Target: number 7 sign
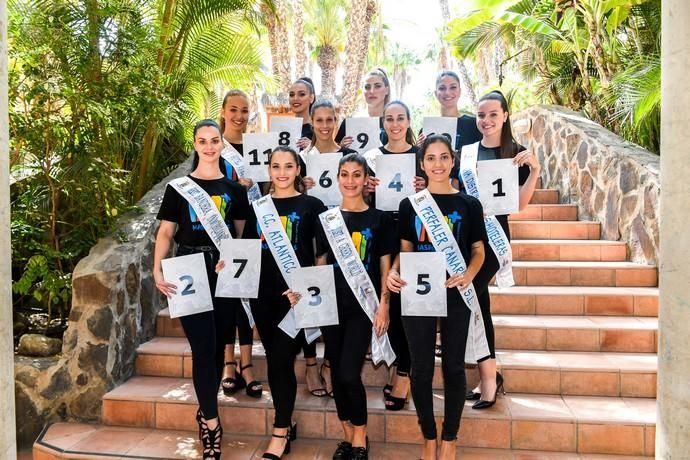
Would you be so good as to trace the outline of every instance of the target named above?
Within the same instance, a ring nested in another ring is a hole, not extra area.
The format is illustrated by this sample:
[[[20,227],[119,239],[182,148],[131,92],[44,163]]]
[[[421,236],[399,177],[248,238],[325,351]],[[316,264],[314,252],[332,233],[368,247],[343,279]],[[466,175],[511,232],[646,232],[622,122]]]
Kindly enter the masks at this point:
[[[477,161],[477,167],[478,185],[480,198],[485,215],[504,215],[519,212],[519,198],[518,169],[516,164],[514,164],[512,159],[500,159],[494,160]]]
[[[218,279],[215,293],[216,297],[245,298],[257,298],[258,294],[261,265],[261,241],[257,239],[246,239],[236,240],[226,239],[221,241],[220,260],[224,260],[225,266],[218,274]]]

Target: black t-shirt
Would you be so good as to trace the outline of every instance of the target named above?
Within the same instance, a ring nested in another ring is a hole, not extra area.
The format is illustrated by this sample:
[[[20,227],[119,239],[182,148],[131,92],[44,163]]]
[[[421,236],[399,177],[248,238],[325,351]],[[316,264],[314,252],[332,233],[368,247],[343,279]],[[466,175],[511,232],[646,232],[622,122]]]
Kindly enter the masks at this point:
[[[313,131],[313,127],[311,123],[304,123],[302,126],[301,136],[310,139],[314,138],[313,137],[314,132]]]
[[[191,205],[172,187],[168,185],[165,193],[156,219],[178,223],[174,239],[179,245],[194,246],[213,246],[213,242],[203,227]],[[210,180],[199,179],[188,175],[187,177],[191,179],[210,195],[234,238],[237,236],[233,220],[246,220],[250,212],[247,196],[244,187],[225,178]]]
[[[455,145],[456,151],[460,150],[462,146],[472,144],[481,140],[483,136],[478,129],[476,123],[476,117],[468,115],[463,115],[459,118],[458,116],[456,140]]]
[[[232,181],[236,182],[239,178],[237,172],[230,163],[221,156],[219,160],[219,165],[222,173]],[[238,152],[241,155],[243,155],[243,143],[230,143]]]
[[[320,227],[318,215],[327,209],[319,199],[308,195],[301,194],[290,198],[272,198],[287,235],[291,242],[296,255],[302,267],[313,266],[315,261],[314,248],[314,241],[316,229]],[[287,285],[273,257],[268,245],[265,241],[254,211],[253,206],[242,237],[248,239],[254,239],[261,238],[262,242],[261,278],[259,288],[259,292],[273,295],[282,293],[287,289]]]
[[[346,119],[343,120],[338,130],[335,138],[335,142],[338,143],[346,136]],[[379,117],[380,123],[380,140],[382,145],[388,144],[388,138],[383,126],[383,117]]]
[[[380,257],[395,253],[397,249],[393,222],[389,214],[370,206],[367,210],[360,212],[342,211],[343,217],[356,249],[368,274],[378,293],[380,293],[381,282]],[[317,233],[317,257],[327,253],[327,262],[334,265],[336,292],[339,306],[344,306],[360,308],[356,299],[346,281],[331,249],[322,226],[319,222]]]
[[[383,146],[379,147],[380,152],[385,155],[396,154],[407,154],[411,153],[415,154],[415,175],[423,178],[427,180],[425,175],[421,168],[420,161],[419,153],[420,149],[416,145],[412,145],[409,149],[403,152],[392,152],[388,150]],[[388,211],[393,219],[395,225],[397,225],[398,211]],[[369,195],[369,203],[374,206],[375,203],[375,192]],[[368,168],[368,174],[375,177],[375,172]],[[403,182],[404,181],[412,182],[413,178],[402,178]]]
[[[299,156],[301,170],[302,172],[301,177],[308,177],[307,168],[305,160],[306,156],[310,155],[310,153],[304,153],[304,150]],[[344,156],[351,153],[358,153],[354,150],[346,147],[340,147],[335,153],[343,153],[343,157]],[[320,152],[323,153],[329,153],[327,152]]]
[[[445,217],[468,267],[470,263],[472,244],[478,241],[488,241],[483,219],[483,212],[481,204],[478,200],[464,193],[460,192],[453,194],[431,194],[441,211]],[[426,232],[421,220],[417,215],[408,198],[402,200],[399,206],[399,235],[400,239],[409,241],[413,244],[415,252],[436,252],[434,247]],[[459,299],[459,291],[455,289],[447,289],[449,296]]]

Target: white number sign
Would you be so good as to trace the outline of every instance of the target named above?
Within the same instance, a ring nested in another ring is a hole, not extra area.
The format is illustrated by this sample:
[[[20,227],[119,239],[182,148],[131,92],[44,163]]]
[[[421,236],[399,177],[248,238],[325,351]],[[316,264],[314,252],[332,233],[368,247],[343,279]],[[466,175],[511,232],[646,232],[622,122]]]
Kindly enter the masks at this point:
[[[348,147],[360,153],[360,154],[377,147],[381,146],[380,137],[380,119],[376,117],[357,117],[346,119],[346,136],[351,136],[354,142]]]
[[[401,315],[406,316],[428,316],[443,317],[447,316],[447,306],[446,289],[444,285],[446,278],[446,262],[444,254],[437,252],[418,253],[404,252],[400,254],[400,277],[408,283],[401,291]]]
[[[265,182],[269,181],[268,166],[268,160],[270,152],[279,145],[279,133],[275,132],[269,133],[247,133],[243,134],[243,149],[247,176],[255,182]]]
[[[278,145],[286,147],[290,147],[299,152],[297,142],[301,137],[303,121],[302,117],[276,116],[271,117],[271,123],[270,132],[277,132],[279,137],[278,141]]]
[[[492,160],[478,161],[477,166],[478,186],[480,194],[480,199],[485,215],[504,215],[519,212],[519,199],[518,166],[514,164],[512,159],[500,159],[498,160]]]
[[[296,327],[301,328],[318,327],[338,324],[338,317],[333,265],[306,267],[294,270],[291,274],[291,281],[290,285],[292,290],[301,294],[301,298],[294,308],[296,319]]]
[[[225,267],[219,272],[215,295],[217,297],[246,298],[257,298],[258,294],[261,265],[261,241],[257,239],[226,239],[221,241],[220,257],[225,263]]]
[[[375,157],[376,167],[376,175],[380,180],[379,184],[376,188],[376,208],[386,211],[397,211],[401,200],[415,193],[413,183],[415,172],[415,154],[382,154]]]
[[[454,149],[455,148],[457,131],[457,126],[458,120],[454,117],[425,117],[423,120],[423,134],[427,137],[432,134],[440,134],[446,136],[449,140]]]
[[[177,285],[176,294],[167,299],[171,318],[175,318],[213,310],[213,306],[208,277],[203,253],[193,254],[161,260],[164,281]]]
[[[306,155],[307,174],[316,182],[314,187],[308,190],[308,194],[317,197],[327,206],[333,206],[341,204],[342,196],[338,187],[337,178],[338,162],[342,157],[342,153],[323,153],[325,154]]]

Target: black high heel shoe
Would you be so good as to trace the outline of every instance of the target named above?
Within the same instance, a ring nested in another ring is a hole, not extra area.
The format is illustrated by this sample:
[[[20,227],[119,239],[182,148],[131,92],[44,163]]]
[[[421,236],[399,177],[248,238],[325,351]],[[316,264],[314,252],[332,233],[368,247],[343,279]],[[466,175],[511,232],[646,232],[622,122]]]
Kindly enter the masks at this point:
[[[504,380],[501,374],[497,372],[496,379],[497,386],[492,400],[489,401],[480,399],[472,405],[472,409],[484,409],[488,408],[492,406],[496,403],[497,396],[500,390],[504,396],[506,391],[503,389],[504,385]]]
[[[246,394],[251,397],[256,398],[261,398],[263,389],[262,383],[256,380],[252,380],[251,382],[247,382],[245,378],[241,375],[245,370],[254,366],[250,363],[246,365],[240,365],[240,375],[245,383],[246,389]]]
[[[366,447],[353,447],[349,459],[352,460],[368,460],[369,446],[369,440],[367,435],[366,442]]]
[[[220,460],[221,456],[221,443],[223,432],[223,430],[219,419],[218,424],[214,430],[209,428],[206,420],[204,420],[200,410],[197,413],[197,419],[199,426],[200,439],[203,446],[203,459],[205,460],[209,459]]]
[[[235,369],[235,377],[228,377],[221,380],[221,385],[223,392],[227,397],[246,387],[246,382],[241,375],[241,371],[239,374]],[[237,364],[234,360],[229,362],[225,362],[225,366],[233,366],[236,368]]]
[[[473,400],[475,401],[480,399],[481,397],[481,393],[479,392],[475,392],[472,390],[467,390],[465,399],[468,400]],[[502,376],[497,370],[496,375],[496,380],[498,384],[498,382],[503,380]]]
[[[282,454],[278,455],[272,453],[266,452],[262,455],[261,459],[275,460],[279,460],[285,455],[289,454],[291,446],[291,441],[296,439],[296,424],[292,424],[288,429],[285,435],[278,435],[272,433],[272,437],[279,438],[287,440],[284,448]]]
[[[392,396],[392,393],[388,395],[385,399],[385,409],[391,411],[398,411],[402,410],[409,401],[410,388],[409,388],[405,397],[398,397]],[[409,377],[409,374],[401,371],[396,371],[397,377]]]

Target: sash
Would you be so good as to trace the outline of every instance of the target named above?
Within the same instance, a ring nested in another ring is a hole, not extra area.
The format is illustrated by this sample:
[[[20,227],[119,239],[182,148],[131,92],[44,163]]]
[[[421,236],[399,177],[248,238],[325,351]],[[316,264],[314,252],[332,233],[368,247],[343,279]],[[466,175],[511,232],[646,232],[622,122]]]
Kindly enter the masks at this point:
[[[373,324],[375,314],[379,306],[379,301],[373,284],[355,248],[349,232],[346,226],[339,207],[336,207],[322,213],[319,217],[329,244],[348,284],[361,307]],[[394,363],[396,356],[391,346],[387,333],[379,337],[372,331],[371,349],[372,353],[372,361],[376,364],[383,360],[390,366]]]
[[[238,177],[242,178],[246,177],[246,172],[245,163],[242,155],[230,143],[223,139],[224,144],[224,148],[221,154],[222,158],[232,165],[232,166],[237,172]],[[253,183],[251,187],[247,191],[247,195],[250,203],[261,197],[261,193],[257,183]]]
[[[484,222],[490,246],[496,256],[499,263],[499,269],[496,275],[496,281],[499,288],[509,287],[515,285],[512,269],[512,249],[506,234],[495,216],[484,216]],[[478,154],[479,142],[473,144],[464,146],[461,152],[461,159],[460,174],[467,194],[479,199],[479,193],[476,169]]]
[[[424,189],[414,195],[408,197],[416,213],[422,222],[436,251],[444,253],[446,257],[446,270],[451,275],[458,273],[463,274],[467,268],[459,247],[438,206],[428,190]],[[458,289],[465,304],[471,312],[465,356],[465,362],[474,363],[490,354],[481,311],[476,292],[471,283],[466,289]]]
[[[380,148],[376,148],[370,150],[366,152],[362,155],[366,160],[369,167],[374,174],[376,169],[376,157],[383,154]]]
[[[220,251],[220,240],[233,238],[225,222],[218,209],[209,195],[199,185],[186,176],[175,179],[167,184],[174,188],[193,208],[203,227],[211,239],[215,247]],[[255,323],[252,315],[248,299],[241,299],[242,305],[248,318],[251,327],[253,328]]]
[[[287,285],[290,286],[290,273],[295,269],[300,268],[300,264],[293,247],[283,227],[278,213],[270,195],[266,195],[252,203],[256,214],[258,223],[273,257]],[[294,340],[300,330],[296,327],[295,311],[291,308],[278,326]],[[320,328],[305,328],[305,336],[308,343],[312,342],[321,335]]]

